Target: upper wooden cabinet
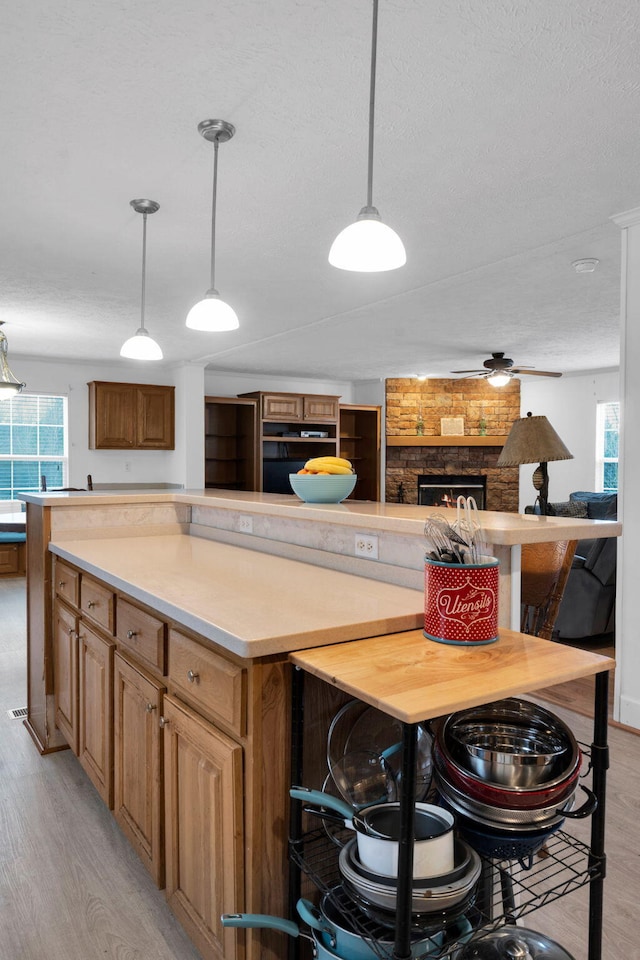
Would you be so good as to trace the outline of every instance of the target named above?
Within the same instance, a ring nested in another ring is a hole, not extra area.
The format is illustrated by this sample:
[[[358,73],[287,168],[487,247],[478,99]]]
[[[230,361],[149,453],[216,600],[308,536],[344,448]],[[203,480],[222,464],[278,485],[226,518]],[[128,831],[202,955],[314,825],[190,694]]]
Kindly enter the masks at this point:
[[[89,449],[152,449],[169,450],[175,448],[175,390],[173,386],[93,381],[89,385]]]
[[[337,422],[339,415],[339,396],[308,395],[289,393],[281,393],[253,392],[239,395],[257,399],[261,404],[261,419],[266,421],[285,422],[307,421],[318,422]]]

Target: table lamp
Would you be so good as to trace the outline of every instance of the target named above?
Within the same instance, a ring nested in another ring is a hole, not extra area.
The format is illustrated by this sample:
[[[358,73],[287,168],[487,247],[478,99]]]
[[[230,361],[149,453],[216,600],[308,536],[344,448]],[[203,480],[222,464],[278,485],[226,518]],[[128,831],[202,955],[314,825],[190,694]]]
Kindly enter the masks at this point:
[[[532,477],[534,487],[537,491],[541,515],[548,515],[548,479],[547,462],[574,458],[568,450],[545,416],[534,416],[529,412],[526,417],[514,421],[496,466],[513,466],[538,462],[539,464]]]

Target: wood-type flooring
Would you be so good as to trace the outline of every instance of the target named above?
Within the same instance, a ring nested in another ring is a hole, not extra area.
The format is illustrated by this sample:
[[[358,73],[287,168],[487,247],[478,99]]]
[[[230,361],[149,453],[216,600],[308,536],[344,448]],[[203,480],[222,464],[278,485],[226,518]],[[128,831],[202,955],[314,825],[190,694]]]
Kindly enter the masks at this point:
[[[0,960],[198,960],[199,956],[166,906],[162,892],[158,891],[70,751],[63,751],[41,758],[21,721],[8,718],[7,710],[26,705],[24,580],[0,580]],[[611,764],[608,783],[607,824],[608,875],[606,880],[603,960],[640,960],[640,938],[638,934],[638,894],[640,890],[640,737],[610,726]],[[577,960],[587,960],[588,887],[583,888],[523,918],[521,925],[540,931],[560,943]],[[570,724],[580,742],[591,742],[591,720],[555,705],[551,708]],[[588,842],[590,820],[576,823],[575,834]],[[283,934],[283,959],[288,945]]]

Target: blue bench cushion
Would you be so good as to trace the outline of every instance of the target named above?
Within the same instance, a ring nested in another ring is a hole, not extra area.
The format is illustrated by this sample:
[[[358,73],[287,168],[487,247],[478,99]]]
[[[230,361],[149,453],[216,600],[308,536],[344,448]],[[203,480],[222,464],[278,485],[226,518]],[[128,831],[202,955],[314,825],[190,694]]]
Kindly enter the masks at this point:
[[[0,531],[0,543],[19,543],[26,542],[26,533],[4,531]]]

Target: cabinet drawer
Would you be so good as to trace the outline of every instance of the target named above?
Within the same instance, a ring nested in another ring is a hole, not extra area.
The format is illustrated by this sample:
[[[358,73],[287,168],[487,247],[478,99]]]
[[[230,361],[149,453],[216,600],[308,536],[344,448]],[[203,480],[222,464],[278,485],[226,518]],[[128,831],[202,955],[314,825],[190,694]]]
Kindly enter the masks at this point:
[[[15,543],[0,543],[0,573],[5,574],[17,573],[19,568],[19,544]]]
[[[57,595],[63,598],[74,607],[78,607],[79,602],[80,576],[79,572],[73,569],[66,564],[60,561],[56,561],[55,566],[55,591]]]
[[[169,680],[194,705],[201,707],[206,714],[222,721],[240,736],[245,732],[246,671],[239,666],[224,659],[214,652],[175,630],[169,630]]]
[[[126,600],[119,598],[117,609],[117,630],[116,635],[119,642],[125,647],[139,660],[164,675],[166,671],[166,624],[158,618],[142,610]]]
[[[81,610],[86,616],[105,629],[111,636],[114,632],[114,595],[111,590],[89,577],[83,575],[80,586]]]

